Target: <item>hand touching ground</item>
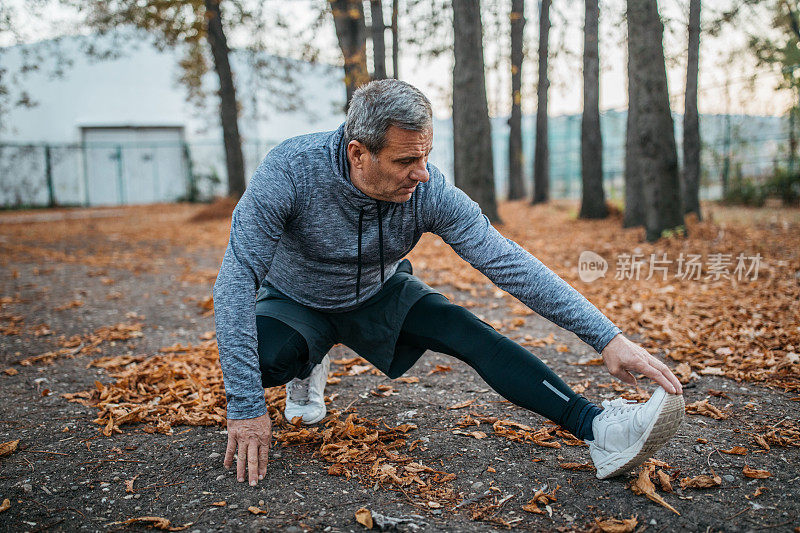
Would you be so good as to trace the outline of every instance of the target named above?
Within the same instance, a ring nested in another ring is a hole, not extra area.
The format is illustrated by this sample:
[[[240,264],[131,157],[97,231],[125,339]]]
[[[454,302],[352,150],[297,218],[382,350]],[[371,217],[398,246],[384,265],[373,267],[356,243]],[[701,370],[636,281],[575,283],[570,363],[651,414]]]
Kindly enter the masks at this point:
[[[682,394],[682,387],[678,379],[665,364],[639,345],[629,340],[623,334],[618,334],[606,345],[601,354],[608,371],[623,382],[633,385],[637,384],[633,373],[640,373],[654,380],[670,394]]]
[[[256,486],[258,479],[263,479],[266,473],[269,449],[272,437],[271,421],[268,413],[255,418],[235,420],[227,419],[228,440],[224,460],[224,468],[230,468],[236,454],[237,478],[239,482],[243,482],[247,472],[250,486]]]

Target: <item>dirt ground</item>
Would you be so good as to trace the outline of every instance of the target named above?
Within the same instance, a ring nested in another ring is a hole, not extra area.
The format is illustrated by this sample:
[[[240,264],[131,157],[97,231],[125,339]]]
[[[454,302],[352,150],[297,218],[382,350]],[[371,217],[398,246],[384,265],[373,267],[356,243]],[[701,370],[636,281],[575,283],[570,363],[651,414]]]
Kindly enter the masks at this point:
[[[800,450],[791,437],[798,428],[798,392],[712,373],[694,373],[684,387],[686,404],[708,399],[729,416],[722,419],[688,413],[676,436],[655,456],[673,481],[674,491],[657,490],[675,512],[629,489],[634,474],[600,482],[591,469],[573,470],[560,465],[590,461],[587,446],[548,447],[506,438],[486,421],[465,431],[457,424],[467,413],[479,420],[506,419],[538,428],[546,419],[504,401],[469,367],[445,355],[428,352],[407,375],[420,378],[417,383],[401,383],[369,372],[344,376],[325,390],[335,397],[328,407],[392,425],[408,422],[417,426],[407,436],[420,444],[407,453],[420,463],[455,476],[448,484],[458,502],[475,501],[465,505],[431,505],[394,485],[332,475],[316,444],[275,445],[266,478],[254,488],[240,482],[221,465],[227,437],[223,426],[175,426],[170,433],[147,433],[145,424],[121,425],[122,433],[101,434],[96,410],[62,397],[114,381],[105,369],[86,366],[100,356],[155,355],[165,346],[200,343],[214,328],[214,317],[200,305],[207,299],[222,256],[229,219],[192,226],[185,221],[203,206],[170,205],[108,210],[79,210],[0,214],[0,327],[0,443],[20,440],[15,452],[0,458],[0,503],[7,499],[11,506],[0,513],[0,531],[146,530],[151,522],[122,523],[134,518],[161,517],[188,531],[226,530],[362,531],[354,515],[361,507],[388,517],[405,519],[396,529],[407,531],[488,531],[498,529],[584,531],[596,526],[595,519],[636,519],[635,531],[800,531]],[[580,364],[598,355],[575,336],[535,314],[506,329],[515,339],[552,339],[530,349],[573,386],[585,387],[584,396],[597,403],[635,389],[615,387],[604,366]],[[424,255],[418,256],[415,273],[492,323],[508,323],[513,307],[484,280],[451,281]],[[24,366],[22,360],[63,348],[58,339],[95,332],[99,327],[140,322],[141,330],[127,340],[102,340],[98,353],[72,356],[69,350]],[[549,492],[559,486],[543,515],[522,510],[539,489]],[[718,474],[722,481],[711,488],[680,488],[679,479]],[[786,445],[759,446],[753,438],[771,429],[786,429]],[[785,327],[798,329],[796,304],[785,304]],[[752,478],[743,474],[745,467],[769,472],[769,478]],[[333,359],[346,359],[354,355],[348,348],[335,346]],[[797,221],[782,222],[791,234],[799,234]],[[459,409],[447,408],[474,398],[474,403]],[[721,452],[743,446],[745,455]],[[389,383],[397,394],[380,395]],[[651,391],[654,385],[640,380],[643,390]],[[646,337],[632,332],[631,337],[645,343]],[[481,439],[468,433],[480,429]],[[452,369],[436,372],[438,364]]]

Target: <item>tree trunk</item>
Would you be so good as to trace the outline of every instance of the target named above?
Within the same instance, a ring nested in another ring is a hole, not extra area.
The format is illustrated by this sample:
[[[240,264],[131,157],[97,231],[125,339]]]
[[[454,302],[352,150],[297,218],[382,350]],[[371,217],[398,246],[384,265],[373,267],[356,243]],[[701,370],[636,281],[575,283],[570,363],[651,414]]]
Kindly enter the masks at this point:
[[[371,36],[373,44],[373,60],[374,66],[373,79],[383,79],[387,77],[386,69],[385,48],[385,42],[384,38],[385,28],[383,17],[383,9],[381,0],[370,0],[371,10]]]
[[[486,94],[480,8],[478,0],[453,0],[454,47],[453,98],[454,164],[454,183],[480,205],[484,214],[493,222],[500,222],[495,199],[491,131]]]
[[[626,165],[626,175],[629,170],[637,172],[641,181],[641,195],[638,199],[630,198],[643,206],[643,216],[647,240],[651,242],[659,239],[664,231],[678,228],[684,224],[680,193],[680,184],[673,122],[670,109],[664,56],[662,43],[663,29],[655,0],[627,0],[628,44],[629,115],[626,157],[631,158],[631,166]],[[626,203],[626,210],[633,205]]]
[[[348,106],[355,89],[369,81],[369,77],[366,59],[366,26],[364,18],[363,5],[361,0],[329,0],[334,20],[337,37],[344,60],[344,80],[346,85]]]
[[[392,0],[392,18],[391,22],[392,26],[392,48],[393,70],[393,79],[399,79],[399,34],[398,22],[399,0]]]
[[[606,217],[608,213],[603,186],[603,175],[602,140],[599,107],[599,9],[598,0],[585,0],[584,54],[583,59],[583,77],[584,99],[581,133],[582,199],[580,218],[597,219]]]
[[[223,28],[218,0],[204,0],[207,14],[207,39],[212,52],[215,68],[218,75],[220,86],[220,118],[226,156],[226,162],[228,182],[228,194],[232,197],[239,198],[244,193],[245,187],[244,165],[241,146],[241,140],[238,128],[238,114],[236,93],[229,61],[229,50]]]
[[[699,117],[697,101],[699,65],[700,22],[701,0],[690,0],[690,7],[688,33],[688,54],[685,95],[684,116],[683,152],[684,158],[683,187],[684,213],[696,213],[698,219],[702,219],[699,197],[700,173],[701,168],[700,159],[701,144],[699,126]]]
[[[523,60],[523,35],[525,22],[524,13],[524,0],[512,0],[512,4],[510,17],[511,21],[511,70],[512,92],[512,107],[509,122],[510,129],[509,138],[509,179],[508,200],[522,199],[525,195],[523,180],[523,154],[521,124],[521,71]]]
[[[537,109],[536,122],[536,133],[534,159],[534,169],[533,176],[534,184],[533,203],[546,202],[549,198],[549,159],[548,136],[548,121],[547,112],[549,80],[548,75],[548,48],[550,24],[549,16],[550,0],[540,0],[540,14],[538,63]]]
[[[629,102],[626,123],[626,141],[625,150],[624,173],[625,202],[624,206],[623,227],[627,228],[644,225],[643,184],[643,179],[640,166],[641,158],[636,151],[638,147],[637,131],[635,126],[637,106],[631,102],[638,101],[639,97],[635,93],[636,88],[630,84],[630,75],[629,78]],[[628,65],[629,72],[631,67],[629,56]]]

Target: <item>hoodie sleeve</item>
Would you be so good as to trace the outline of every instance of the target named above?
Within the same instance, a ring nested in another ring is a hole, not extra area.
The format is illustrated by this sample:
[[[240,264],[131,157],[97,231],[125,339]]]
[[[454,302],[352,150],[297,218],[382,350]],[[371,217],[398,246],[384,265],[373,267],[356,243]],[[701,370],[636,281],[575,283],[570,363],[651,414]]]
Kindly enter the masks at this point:
[[[491,224],[478,205],[461,190],[447,182],[439,170],[429,164],[431,192],[431,208],[425,210],[426,229],[440,236],[462,258],[489,278],[496,285],[514,296],[534,311],[561,327],[571,331],[600,353],[612,338],[622,331],[575,289],[517,243],[501,235]]]
[[[267,413],[258,359],[255,302],[257,290],[268,271],[276,248],[288,220],[295,215],[298,195],[291,177],[278,157],[270,153],[255,172],[246,190],[234,209],[232,216],[229,242],[213,290],[213,298],[217,338],[227,400],[227,417],[231,419],[253,418]]]

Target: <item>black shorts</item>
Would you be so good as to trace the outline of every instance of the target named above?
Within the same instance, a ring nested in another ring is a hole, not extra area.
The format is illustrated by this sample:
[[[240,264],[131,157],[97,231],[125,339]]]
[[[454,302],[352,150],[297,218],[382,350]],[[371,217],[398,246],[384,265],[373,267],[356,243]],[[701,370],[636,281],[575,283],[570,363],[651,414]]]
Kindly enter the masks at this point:
[[[413,365],[426,350],[397,341],[400,331],[409,309],[421,298],[428,294],[441,294],[413,275],[410,261],[404,259],[399,265],[395,274],[386,281],[380,291],[361,304],[358,308],[344,312],[326,312],[313,309],[296,302],[265,281],[259,292],[255,309],[256,315],[267,316],[280,320],[300,333],[308,345],[310,362],[319,363],[334,344],[341,343],[350,348],[392,379],[399,377]]]

